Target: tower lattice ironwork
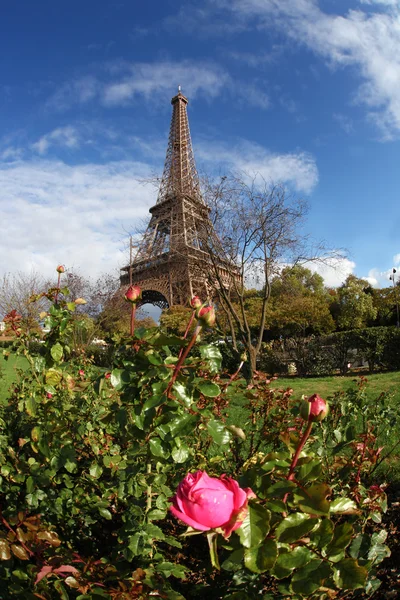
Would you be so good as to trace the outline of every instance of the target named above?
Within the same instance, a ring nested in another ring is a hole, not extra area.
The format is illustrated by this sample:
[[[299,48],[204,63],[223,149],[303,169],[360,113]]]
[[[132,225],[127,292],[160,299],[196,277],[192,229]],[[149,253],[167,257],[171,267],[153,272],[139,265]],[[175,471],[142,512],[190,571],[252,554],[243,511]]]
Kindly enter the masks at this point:
[[[166,159],[156,204],[150,209],[151,217],[148,227],[139,245],[137,253],[131,265],[124,267],[121,274],[121,285],[133,283],[141,287],[143,294],[142,304],[151,303],[163,308],[173,305],[186,305],[189,299],[196,294],[205,299],[210,295],[210,277],[211,267],[208,242],[210,236],[216,238],[210,219],[210,210],[202,198],[198,173],[196,168],[190,133],[187,111],[188,100],[179,89],[178,94],[171,99],[173,110]],[[230,271],[220,262],[220,275],[228,281]]]

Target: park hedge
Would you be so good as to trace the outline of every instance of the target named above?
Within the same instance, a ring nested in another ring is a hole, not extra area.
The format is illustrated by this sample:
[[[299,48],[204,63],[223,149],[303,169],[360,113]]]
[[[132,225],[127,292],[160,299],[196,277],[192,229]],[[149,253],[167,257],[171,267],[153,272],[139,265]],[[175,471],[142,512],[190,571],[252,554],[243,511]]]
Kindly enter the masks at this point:
[[[291,366],[295,365],[297,374],[304,376],[330,375],[335,373],[346,374],[350,368],[360,367],[367,364],[370,372],[393,370],[400,370],[400,329],[396,327],[375,327],[373,328],[357,329],[333,333],[325,336],[305,338],[289,338],[282,340],[276,340],[264,346],[260,361],[259,368],[268,372],[283,374],[290,371]]]

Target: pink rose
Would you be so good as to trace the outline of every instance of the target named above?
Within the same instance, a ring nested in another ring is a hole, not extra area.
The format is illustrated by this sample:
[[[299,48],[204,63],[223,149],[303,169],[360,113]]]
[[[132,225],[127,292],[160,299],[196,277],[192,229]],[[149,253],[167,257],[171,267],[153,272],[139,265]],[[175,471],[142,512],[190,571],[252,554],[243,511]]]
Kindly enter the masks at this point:
[[[327,415],[329,410],[328,403],[317,394],[314,394],[307,399],[303,401],[300,410],[301,415],[305,420],[312,421],[320,421],[324,419]]]
[[[127,290],[124,297],[127,301],[132,303],[133,304],[137,302],[141,297],[141,290],[139,286],[137,286],[131,285]]]
[[[215,323],[216,318],[214,308],[211,306],[203,306],[203,307],[197,310],[197,315],[196,313],[197,318],[199,321],[200,325],[208,327],[212,327]]]
[[[247,513],[248,499],[256,497],[250,488],[240,488],[238,482],[223,474],[220,478],[213,478],[203,471],[197,471],[195,474],[189,473],[179,485],[176,493],[172,500],[173,504],[170,508],[173,515],[191,527],[201,531],[206,531],[217,528],[221,530],[225,538],[228,538],[233,531],[240,527]]]

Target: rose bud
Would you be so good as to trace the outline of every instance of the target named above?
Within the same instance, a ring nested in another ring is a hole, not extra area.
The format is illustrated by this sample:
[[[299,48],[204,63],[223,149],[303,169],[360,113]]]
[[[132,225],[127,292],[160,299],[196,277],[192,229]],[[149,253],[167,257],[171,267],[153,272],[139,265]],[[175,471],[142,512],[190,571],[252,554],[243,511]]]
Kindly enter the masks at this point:
[[[131,304],[135,304],[141,297],[141,290],[139,286],[129,286],[124,296],[127,301],[133,303]]]
[[[209,477],[207,473],[200,470],[193,474],[189,472],[179,485],[176,493],[172,500],[171,512],[176,517],[192,528],[201,531],[207,531],[211,529],[219,529],[226,539],[233,531],[240,527],[248,511],[248,499],[256,497],[250,488],[240,488],[238,482],[223,474],[220,478]]]
[[[74,300],[74,303],[77,305],[83,305],[87,303],[85,299],[81,298],[78,298]]]
[[[56,271],[61,274],[65,272],[65,267],[63,265],[59,265],[58,267],[57,265]]]
[[[200,298],[197,296],[193,296],[190,302],[192,308],[197,310],[198,309],[202,306],[202,302]]]
[[[215,314],[215,309],[211,306],[204,306],[198,309],[196,315],[200,325],[208,327],[213,327],[216,319]]]
[[[304,400],[303,401],[300,408],[300,413],[303,419],[309,421],[321,421],[327,416],[329,408],[327,402],[318,395],[315,394]]]

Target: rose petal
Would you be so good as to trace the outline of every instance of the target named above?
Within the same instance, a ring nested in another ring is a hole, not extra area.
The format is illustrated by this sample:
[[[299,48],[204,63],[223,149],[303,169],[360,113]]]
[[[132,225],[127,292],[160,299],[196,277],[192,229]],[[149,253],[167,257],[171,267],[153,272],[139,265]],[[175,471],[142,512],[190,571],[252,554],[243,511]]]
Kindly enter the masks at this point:
[[[202,531],[206,531],[210,529],[210,527],[205,526],[200,523],[199,523],[190,517],[186,514],[178,510],[177,509],[173,504],[170,508],[170,510],[174,516],[193,528]]]

